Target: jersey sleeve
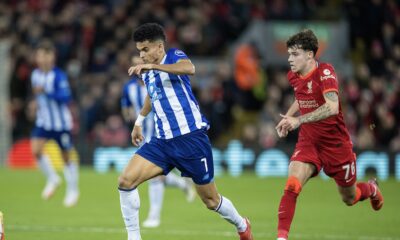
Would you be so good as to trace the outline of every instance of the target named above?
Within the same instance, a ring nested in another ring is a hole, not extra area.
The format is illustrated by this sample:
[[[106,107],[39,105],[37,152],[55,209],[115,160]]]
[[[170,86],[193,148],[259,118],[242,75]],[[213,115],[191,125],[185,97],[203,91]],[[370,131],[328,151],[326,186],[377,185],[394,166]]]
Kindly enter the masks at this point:
[[[61,71],[56,71],[56,78],[54,82],[54,92],[50,94],[47,95],[59,102],[64,103],[68,103],[71,99],[71,93],[69,84],[66,74]]]
[[[132,103],[129,98],[128,88],[128,84],[125,84],[123,90],[121,100],[121,107],[124,108],[132,106]]]
[[[187,55],[181,50],[177,49],[170,49],[168,54],[170,59],[170,62],[173,63],[177,63],[179,60],[184,59],[189,59]]]
[[[323,66],[321,66],[320,73],[321,88],[323,94],[327,92],[334,91],[338,93],[338,83],[336,74],[334,69],[331,65],[327,64]]]

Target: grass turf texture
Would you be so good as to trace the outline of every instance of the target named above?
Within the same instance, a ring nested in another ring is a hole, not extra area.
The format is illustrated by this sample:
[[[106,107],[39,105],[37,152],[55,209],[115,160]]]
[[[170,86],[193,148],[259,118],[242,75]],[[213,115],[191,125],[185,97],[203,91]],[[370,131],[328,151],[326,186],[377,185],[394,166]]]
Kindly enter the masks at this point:
[[[92,240],[127,239],[120,211],[117,187],[117,173],[99,174],[88,168],[82,168],[80,177],[81,195],[79,204],[75,207],[68,209],[62,206],[65,184],[63,184],[52,199],[48,201],[41,200],[40,195],[45,181],[39,171],[27,170],[11,170],[0,167],[0,209],[4,214],[6,240],[13,240],[66,240],[79,239]],[[333,180],[326,181],[316,178],[309,182],[298,199],[297,209],[290,235],[292,239],[310,239],[393,240],[400,239],[400,183],[392,179],[388,181],[381,181],[380,185],[385,197],[385,203],[382,211],[376,212],[371,209],[369,200],[348,208],[342,203]],[[165,195],[161,226],[155,229],[142,229],[142,240],[201,240],[205,239],[212,240],[238,239],[234,228],[215,213],[206,209],[198,198],[191,204],[187,203],[182,192],[176,189],[167,188]],[[255,239],[275,239],[277,220],[277,209],[285,182],[283,178],[260,178],[248,173],[238,178],[220,177],[216,180],[220,193],[232,200],[241,214],[250,218]],[[141,208],[140,219],[144,221],[148,208],[147,183],[139,187],[141,198]]]

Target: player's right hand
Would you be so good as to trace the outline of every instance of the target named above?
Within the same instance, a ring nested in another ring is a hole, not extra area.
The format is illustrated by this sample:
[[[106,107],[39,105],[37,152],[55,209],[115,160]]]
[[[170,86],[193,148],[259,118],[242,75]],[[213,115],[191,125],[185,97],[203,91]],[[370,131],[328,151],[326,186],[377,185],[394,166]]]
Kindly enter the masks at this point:
[[[280,138],[283,138],[287,136],[289,131],[288,131],[287,127],[284,126],[287,126],[286,119],[281,119],[281,120],[278,124],[275,129],[276,129],[277,133]]]
[[[131,133],[131,140],[133,145],[137,147],[141,144],[140,143],[144,140],[144,138],[142,134],[142,127],[135,125]]]

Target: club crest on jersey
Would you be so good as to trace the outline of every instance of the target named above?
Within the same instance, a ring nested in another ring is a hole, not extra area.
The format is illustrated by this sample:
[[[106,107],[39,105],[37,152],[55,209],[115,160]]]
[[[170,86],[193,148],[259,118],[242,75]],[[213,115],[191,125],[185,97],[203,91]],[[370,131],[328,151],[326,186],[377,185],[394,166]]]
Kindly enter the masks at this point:
[[[307,89],[308,87],[307,93],[312,93],[312,81],[309,81],[307,84]]]

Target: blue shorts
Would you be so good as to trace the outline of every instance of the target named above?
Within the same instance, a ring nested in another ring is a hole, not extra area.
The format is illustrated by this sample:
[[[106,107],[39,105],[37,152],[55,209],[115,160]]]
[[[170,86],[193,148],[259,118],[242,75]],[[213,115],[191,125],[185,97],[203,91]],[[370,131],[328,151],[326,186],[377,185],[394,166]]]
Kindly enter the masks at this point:
[[[205,130],[199,130],[167,140],[153,137],[149,143],[145,143],[136,153],[163,169],[164,176],[166,175],[175,167],[180,170],[183,177],[190,177],[197,184],[202,185],[207,184],[213,181],[214,176],[213,159],[211,145]]]
[[[71,135],[70,131],[50,131],[46,130],[43,128],[39,127],[35,127],[32,131],[31,137],[33,138],[37,138],[52,139],[56,141],[59,146],[62,150],[69,150],[71,149],[73,145],[72,144]]]

